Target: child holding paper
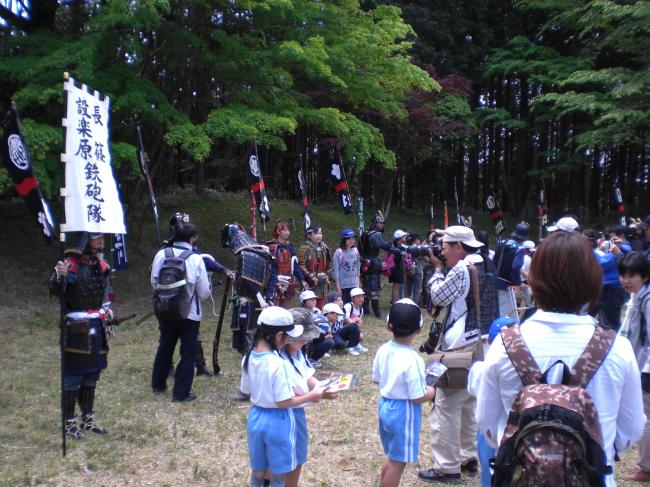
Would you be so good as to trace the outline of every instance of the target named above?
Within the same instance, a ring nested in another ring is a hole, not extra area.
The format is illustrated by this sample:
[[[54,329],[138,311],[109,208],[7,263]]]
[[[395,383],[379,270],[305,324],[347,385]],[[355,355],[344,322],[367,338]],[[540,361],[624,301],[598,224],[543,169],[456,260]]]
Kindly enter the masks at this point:
[[[382,345],[375,356],[373,363],[373,381],[378,383],[381,395],[378,408],[380,438],[387,457],[381,469],[380,487],[398,487],[403,470],[408,462],[416,463],[418,459],[422,411],[421,404],[434,398],[435,390],[425,384],[425,369],[423,360],[411,347],[412,341],[420,332],[423,322],[420,308],[412,300],[405,298],[392,304],[388,317],[388,330],[393,333],[393,339]]]

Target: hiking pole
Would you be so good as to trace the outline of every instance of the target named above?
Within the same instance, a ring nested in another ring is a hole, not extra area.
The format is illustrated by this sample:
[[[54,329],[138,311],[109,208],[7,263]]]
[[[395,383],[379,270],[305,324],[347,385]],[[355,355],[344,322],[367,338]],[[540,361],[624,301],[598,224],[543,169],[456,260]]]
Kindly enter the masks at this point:
[[[227,279],[225,284],[224,291],[221,303],[220,312],[213,342],[212,359],[213,372],[216,375],[220,374],[220,367],[218,361],[218,353],[222,328],[225,312],[226,305],[228,300],[228,295],[230,288],[231,283],[230,279]]]

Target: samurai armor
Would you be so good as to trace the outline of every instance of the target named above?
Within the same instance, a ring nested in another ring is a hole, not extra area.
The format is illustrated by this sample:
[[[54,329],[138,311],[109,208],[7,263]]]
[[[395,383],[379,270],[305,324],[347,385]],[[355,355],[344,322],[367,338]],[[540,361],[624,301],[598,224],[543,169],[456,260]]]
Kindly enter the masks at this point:
[[[93,318],[84,320],[66,320],[64,332],[64,358],[63,363],[64,373],[69,374],[85,374],[98,371],[107,367],[107,356],[109,349],[102,322],[99,318]]]
[[[66,301],[68,309],[72,311],[76,311],[94,309],[101,309],[108,283],[109,271],[107,266],[104,261],[99,261],[92,263],[83,263],[83,258],[77,262],[74,271],[74,275],[68,279],[68,285],[66,291]]]
[[[254,300],[258,291],[262,293],[266,288],[270,275],[269,264],[269,256],[250,250],[242,250],[237,261],[235,288],[239,296],[245,297]]]

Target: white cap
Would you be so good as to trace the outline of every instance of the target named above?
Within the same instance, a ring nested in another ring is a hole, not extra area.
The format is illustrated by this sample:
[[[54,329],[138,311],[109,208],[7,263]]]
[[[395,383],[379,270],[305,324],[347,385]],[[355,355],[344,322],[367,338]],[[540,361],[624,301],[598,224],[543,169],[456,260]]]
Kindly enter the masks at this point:
[[[335,313],[338,315],[342,315],[344,314],[340,307],[335,303],[329,303],[325,304],[322,310],[322,315],[325,315],[331,313]]]
[[[525,250],[535,251],[536,246],[534,242],[529,240],[525,241],[524,241],[522,245],[522,248],[527,249]]]
[[[408,235],[407,232],[404,231],[400,229],[397,230],[396,229],[393,235],[393,239],[396,240]]]
[[[300,301],[303,302],[306,300],[311,299],[316,299],[319,297],[311,290],[306,290],[302,292],[301,292],[299,298],[300,296]]]
[[[580,225],[575,218],[568,216],[559,219],[555,224],[548,227],[547,230],[550,233],[559,230],[567,232],[572,232],[578,230]]]
[[[458,226],[451,226],[444,230],[443,242],[454,243],[459,242],[474,248],[478,248],[484,246],[484,244],[476,239],[473,231],[469,228],[457,225]]]
[[[267,328],[276,328],[277,332],[284,331],[291,337],[298,337],[302,335],[303,331],[303,325],[294,325],[293,315],[287,310],[281,307],[275,306],[264,308],[259,316],[257,323],[259,326]]]
[[[365,295],[365,293],[362,288],[356,287],[354,288],[352,288],[350,292],[350,296],[353,297],[360,295]]]

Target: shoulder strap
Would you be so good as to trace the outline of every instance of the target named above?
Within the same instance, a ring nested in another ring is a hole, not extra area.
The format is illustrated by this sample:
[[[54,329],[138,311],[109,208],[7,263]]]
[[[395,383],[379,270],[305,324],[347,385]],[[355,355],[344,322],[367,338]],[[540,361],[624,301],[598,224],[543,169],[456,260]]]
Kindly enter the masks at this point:
[[[541,383],[542,379],[542,374],[527,346],[521,335],[520,327],[517,325],[510,327],[505,327],[501,329],[501,336],[507,353],[524,386]]]
[[[473,295],[475,303],[477,324],[477,327],[480,331],[481,327],[480,300],[478,272],[476,266],[471,262],[468,267],[469,267],[471,280],[473,291]]]
[[[616,330],[610,329],[605,329],[597,325],[595,331],[581,356],[579,357],[571,371],[571,385],[578,386],[585,389],[605,359],[610,350],[616,335]]]
[[[190,249],[186,250],[179,255],[179,258],[184,261],[185,260],[194,253],[193,250],[188,250]]]
[[[647,318],[649,318],[645,316],[645,308],[650,297],[650,292],[647,292],[642,298],[639,304],[640,324],[639,336],[641,343],[645,346],[648,338],[647,333]]]
[[[165,247],[164,252],[165,258],[172,258],[175,256],[171,247]]]

